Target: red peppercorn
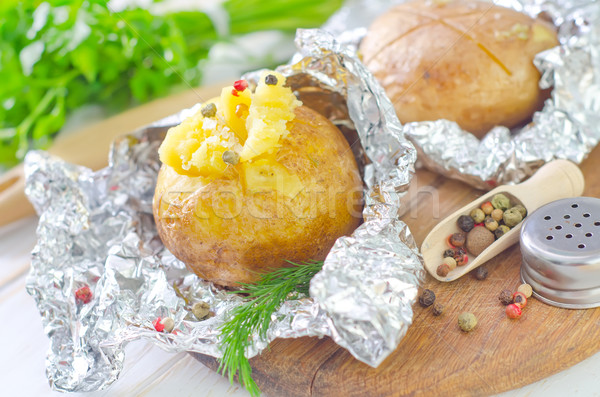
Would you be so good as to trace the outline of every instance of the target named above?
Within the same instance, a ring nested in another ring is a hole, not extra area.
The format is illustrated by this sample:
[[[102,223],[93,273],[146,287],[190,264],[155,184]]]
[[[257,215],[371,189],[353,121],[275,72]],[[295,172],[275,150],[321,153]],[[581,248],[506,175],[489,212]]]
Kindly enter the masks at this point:
[[[163,332],[165,327],[165,325],[161,323],[161,317],[158,317],[157,319],[153,321],[153,325],[156,331],[161,332]]]
[[[465,243],[466,239],[466,235],[463,233],[455,233],[451,235],[449,239],[449,243],[454,247],[462,247]]]
[[[92,293],[88,285],[83,285],[85,286],[81,287],[75,291],[75,295],[76,301],[86,304],[90,302],[92,298]]]
[[[239,94],[237,90],[233,89],[232,88],[231,94],[234,96],[239,97]]]
[[[245,90],[248,86],[248,84],[246,80],[238,80],[234,82],[233,86],[236,91],[241,91]]]
[[[481,205],[481,208],[485,215],[490,215],[494,208],[491,202],[489,200]]]
[[[506,306],[506,313],[509,318],[514,319],[521,317],[522,313],[521,309],[518,305],[514,304],[510,304]]]
[[[468,260],[468,256],[466,255],[466,251],[462,248],[456,248],[454,258],[457,264],[457,266],[461,266],[465,265]]]
[[[521,309],[525,307],[527,303],[527,299],[525,295],[521,292],[515,292],[513,295],[513,303],[521,308]]]

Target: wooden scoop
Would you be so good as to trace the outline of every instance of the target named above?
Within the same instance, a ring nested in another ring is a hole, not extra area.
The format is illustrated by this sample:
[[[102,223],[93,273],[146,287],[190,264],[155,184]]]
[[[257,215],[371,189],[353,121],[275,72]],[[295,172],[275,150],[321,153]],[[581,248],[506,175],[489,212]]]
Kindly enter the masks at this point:
[[[522,204],[527,210],[528,214],[547,203],[564,198],[580,196],[584,189],[584,177],[578,167],[572,162],[565,160],[554,160],[541,167],[529,180],[517,185],[507,185],[499,186],[478,199],[458,210],[436,225],[427,236],[422,244],[421,249],[427,271],[437,280],[446,282],[455,280],[481,265],[501,252],[519,241],[519,235],[522,222],[515,226],[507,233],[490,245],[479,255],[475,257],[469,256],[469,260],[465,266],[458,266],[443,277],[437,276],[436,271],[443,260],[443,252],[449,248],[447,241],[448,236],[459,231],[456,221],[462,215],[469,215],[472,210],[479,207],[483,203],[491,200],[494,195],[502,193],[510,199],[512,205]]]

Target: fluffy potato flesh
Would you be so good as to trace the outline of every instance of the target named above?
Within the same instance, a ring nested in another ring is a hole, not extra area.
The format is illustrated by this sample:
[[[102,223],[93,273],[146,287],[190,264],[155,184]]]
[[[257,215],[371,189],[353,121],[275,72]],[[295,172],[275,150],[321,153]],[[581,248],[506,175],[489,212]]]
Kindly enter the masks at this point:
[[[261,273],[295,262],[323,259],[337,238],[351,233],[360,223],[362,208],[362,184],[355,160],[347,142],[339,130],[320,114],[302,105],[285,85],[285,77],[273,72],[264,72],[254,92],[247,88],[241,90],[231,87],[224,88],[220,97],[210,101],[217,107],[213,116],[206,108],[169,130],[159,152],[163,165],[159,173],[154,200],[154,216],[160,236],[166,247],[200,277],[222,285],[235,286],[238,282],[255,282]]]

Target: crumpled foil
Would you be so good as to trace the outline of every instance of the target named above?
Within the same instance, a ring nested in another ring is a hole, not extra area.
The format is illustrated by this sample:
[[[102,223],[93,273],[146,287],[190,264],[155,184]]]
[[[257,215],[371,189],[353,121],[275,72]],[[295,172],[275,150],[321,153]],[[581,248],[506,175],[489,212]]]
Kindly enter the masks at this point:
[[[159,164],[157,150],[168,128],[178,123],[198,108],[184,111],[115,141],[110,156],[109,167],[97,172],[64,162],[43,152],[30,152],[25,161],[26,193],[40,215],[37,244],[33,252],[31,270],[27,280],[27,290],[36,300],[46,332],[51,341],[47,359],[47,375],[53,388],[62,391],[91,391],[107,387],[119,376],[124,360],[123,346],[129,341],[144,338],[171,352],[192,351],[216,357],[221,356],[219,327],[230,317],[228,313],[242,302],[242,297],[230,294],[196,277],[161,244],[152,216],[152,200]],[[412,321],[412,305],[416,298],[418,285],[424,276],[421,257],[407,226],[398,219],[401,197],[407,191],[414,169],[416,150],[404,137],[389,99],[349,48],[340,45],[331,35],[319,30],[300,30],[297,35],[297,44],[303,57],[299,62],[279,68],[305,104],[324,105],[321,110],[340,127],[351,145],[363,172],[366,187],[364,217],[365,221],[351,236],[338,239],[325,261],[322,271],[311,280],[310,295],[287,301],[275,314],[265,340],[256,335],[246,353],[249,358],[258,354],[276,337],[293,338],[305,336],[328,336],[363,362],[376,367],[395,349]],[[182,295],[191,301],[207,301],[214,316],[200,322],[189,313]],[[173,318],[176,327],[172,333],[156,332],[152,322],[159,318]],[[91,302],[84,304],[75,298],[77,290],[88,285],[93,295]]]
[[[516,183],[530,176],[545,163],[555,159],[567,159],[580,164],[600,140],[600,12],[600,2],[585,0],[493,0],[495,4],[511,8],[535,17],[542,13],[551,19],[557,28],[560,46],[538,54],[534,62],[541,74],[540,86],[544,89],[553,87],[551,99],[547,100],[542,111],[535,113],[532,122],[523,128],[510,130],[504,127],[495,127],[481,140],[459,127],[456,123],[445,120],[409,123],[403,126],[403,132],[417,148],[419,155],[419,164],[448,177],[460,180],[481,189],[489,189],[502,184]],[[323,28],[335,33],[339,40],[356,49],[374,17],[390,7],[410,0],[381,1],[351,0],[348,7],[331,18]]]

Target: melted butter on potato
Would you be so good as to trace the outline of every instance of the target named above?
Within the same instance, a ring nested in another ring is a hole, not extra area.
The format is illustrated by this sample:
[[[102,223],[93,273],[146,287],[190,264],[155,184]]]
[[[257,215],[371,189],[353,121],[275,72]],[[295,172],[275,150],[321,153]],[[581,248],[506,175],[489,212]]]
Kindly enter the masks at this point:
[[[216,114],[212,117],[204,117],[201,110],[177,126],[170,129],[159,150],[160,160],[181,175],[213,179],[223,174],[228,166],[223,160],[223,153],[231,150],[240,156],[238,168],[248,189],[252,192],[263,190],[276,190],[291,197],[297,194],[303,187],[299,177],[288,170],[275,159],[281,140],[289,133],[287,123],[295,118],[294,110],[303,103],[296,99],[290,88],[284,86],[285,78],[279,73],[268,71],[262,74],[254,93],[248,88],[238,90],[232,86],[223,88],[221,96],[208,102],[216,105]],[[266,84],[265,79],[267,75],[275,76],[276,83]]]

